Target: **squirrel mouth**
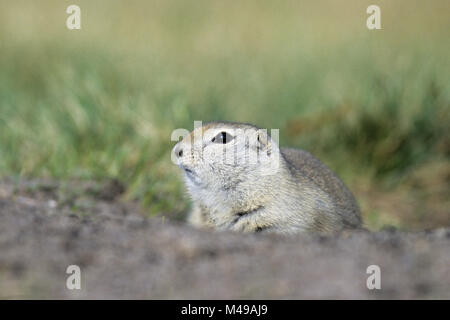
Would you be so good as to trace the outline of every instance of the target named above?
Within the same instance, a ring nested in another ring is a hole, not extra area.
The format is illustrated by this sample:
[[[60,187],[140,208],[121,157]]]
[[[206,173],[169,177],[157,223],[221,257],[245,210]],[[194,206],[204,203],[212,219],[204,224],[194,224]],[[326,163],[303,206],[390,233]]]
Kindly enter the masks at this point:
[[[180,165],[181,169],[183,169],[186,174],[191,177],[194,176],[195,176],[195,172],[191,169],[184,166],[185,165]]]
[[[183,166],[184,167],[180,167],[184,170],[184,173],[189,180],[190,181],[195,185],[197,186],[201,186],[201,183],[199,178],[195,172],[191,169],[187,168]]]
[[[191,182],[198,186],[202,185],[201,184],[199,177],[197,175],[194,170],[191,169],[184,166],[179,166],[183,169],[186,176]]]

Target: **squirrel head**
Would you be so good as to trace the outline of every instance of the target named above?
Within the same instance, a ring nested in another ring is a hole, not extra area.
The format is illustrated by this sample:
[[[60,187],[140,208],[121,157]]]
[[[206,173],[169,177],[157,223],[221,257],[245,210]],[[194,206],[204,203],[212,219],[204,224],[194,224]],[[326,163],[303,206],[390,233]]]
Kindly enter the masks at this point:
[[[184,171],[187,185],[191,189],[227,190],[234,187],[238,184],[243,183],[250,185],[259,181],[266,176],[275,174],[279,167],[281,159],[278,144],[265,130],[248,124],[219,122],[215,122],[196,128],[173,148],[174,157],[179,167]]]

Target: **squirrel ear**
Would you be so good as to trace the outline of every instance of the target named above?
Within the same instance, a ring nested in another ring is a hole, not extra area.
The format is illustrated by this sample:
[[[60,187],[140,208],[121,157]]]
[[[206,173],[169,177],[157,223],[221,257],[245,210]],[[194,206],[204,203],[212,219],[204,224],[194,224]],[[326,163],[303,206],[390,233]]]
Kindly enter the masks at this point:
[[[271,145],[271,139],[269,135],[267,134],[267,130],[263,129],[259,129],[257,132],[257,142],[258,148],[265,149],[265,148],[270,149]]]

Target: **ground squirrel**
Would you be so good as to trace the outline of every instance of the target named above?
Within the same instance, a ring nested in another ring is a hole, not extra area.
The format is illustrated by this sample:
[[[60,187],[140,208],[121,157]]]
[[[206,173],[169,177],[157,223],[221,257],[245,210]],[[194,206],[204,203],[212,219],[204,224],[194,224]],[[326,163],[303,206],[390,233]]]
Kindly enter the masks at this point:
[[[338,177],[323,163],[308,152],[292,148],[279,148],[274,138],[269,135],[267,131],[248,124],[220,122],[214,122],[195,129],[173,148],[173,159],[184,172],[186,185],[193,202],[193,208],[187,220],[193,225],[221,230],[230,230],[246,232],[271,232],[284,234],[307,233],[333,234],[346,229],[357,228],[361,226],[360,210],[352,194]]]

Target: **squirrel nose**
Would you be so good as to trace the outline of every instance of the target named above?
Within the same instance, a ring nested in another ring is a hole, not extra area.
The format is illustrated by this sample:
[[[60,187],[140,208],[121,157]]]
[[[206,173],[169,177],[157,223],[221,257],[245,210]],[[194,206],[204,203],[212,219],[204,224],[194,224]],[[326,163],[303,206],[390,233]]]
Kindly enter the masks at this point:
[[[176,146],[174,150],[175,155],[179,158],[181,158],[183,155],[183,150],[180,146]]]

